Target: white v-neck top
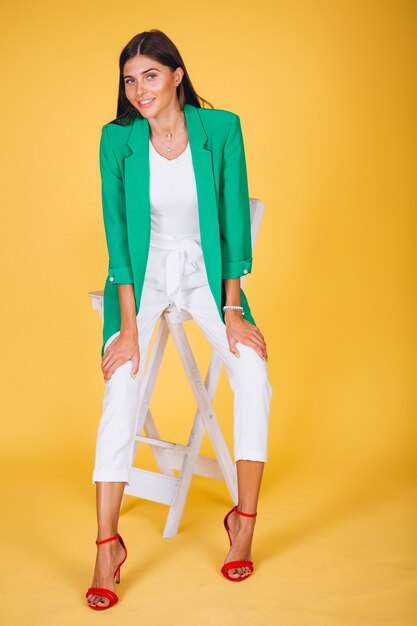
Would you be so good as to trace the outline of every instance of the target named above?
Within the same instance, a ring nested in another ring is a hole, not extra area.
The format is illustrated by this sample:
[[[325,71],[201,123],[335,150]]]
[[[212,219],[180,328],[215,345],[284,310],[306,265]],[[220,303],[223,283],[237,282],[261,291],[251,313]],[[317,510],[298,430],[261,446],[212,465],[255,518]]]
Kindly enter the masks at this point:
[[[165,234],[178,238],[200,235],[198,209],[197,192],[190,146],[189,141],[183,152],[177,157],[171,160],[160,155],[149,139],[150,183],[151,229],[154,234]]]
[[[174,300],[179,307],[183,301],[183,290],[191,289],[208,285],[208,281],[201,244],[197,192],[191,150],[189,142],[183,152],[174,159],[168,159],[158,153],[149,138],[150,189],[151,229],[150,249],[144,281],[146,286],[159,291],[165,292],[169,301]]]

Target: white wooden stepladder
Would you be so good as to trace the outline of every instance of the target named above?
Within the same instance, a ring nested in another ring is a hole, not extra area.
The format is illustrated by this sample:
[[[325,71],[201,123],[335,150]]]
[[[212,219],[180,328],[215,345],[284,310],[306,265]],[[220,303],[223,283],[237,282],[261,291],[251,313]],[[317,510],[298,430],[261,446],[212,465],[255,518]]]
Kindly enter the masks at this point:
[[[135,457],[139,443],[150,445],[160,473],[139,468],[133,465],[130,470],[129,484],[125,484],[124,495],[129,495],[169,505],[169,511],[163,535],[166,539],[177,534],[178,529],[193,474],[225,480],[234,504],[238,502],[236,465],[232,460],[212,406],[214,396],[223,364],[217,353],[213,351],[205,381],[202,379],[185,331],[182,322],[193,319],[188,312],[167,306],[161,315],[156,338],[143,377],[140,392],[133,460]],[[183,365],[197,403],[197,408],[187,445],[162,440],[149,407],[158,373],[161,365],[169,334],[171,334]],[[258,199],[250,198],[252,250],[255,243],[264,209],[263,203]],[[210,438],[216,458],[200,455],[199,453],[205,429]],[[92,299],[93,308],[98,310],[103,320],[103,290],[88,293]],[[247,276],[242,276],[240,279],[242,288]],[[179,477],[175,475],[174,470],[180,470]]]

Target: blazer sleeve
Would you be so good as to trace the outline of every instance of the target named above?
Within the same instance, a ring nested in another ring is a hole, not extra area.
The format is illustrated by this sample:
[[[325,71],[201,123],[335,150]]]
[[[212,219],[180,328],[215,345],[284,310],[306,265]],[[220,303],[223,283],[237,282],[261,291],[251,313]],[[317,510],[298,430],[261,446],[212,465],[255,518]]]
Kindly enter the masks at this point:
[[[125,195],[124,183],[118,163],[109,140],[107,126],[103,126],[100,142],[99,156],[102,192],[102,206],[105,232],[109,259],[108,264],[108,279],[114,284],[133,284],[134,280],[128,246]]]
[[[245,151],[239,115],[234,114],[224,148],[219,194],[219,208],[220,234],[222,261],[222,279],[237,278],[252,271],[252,252],[250,206]]]

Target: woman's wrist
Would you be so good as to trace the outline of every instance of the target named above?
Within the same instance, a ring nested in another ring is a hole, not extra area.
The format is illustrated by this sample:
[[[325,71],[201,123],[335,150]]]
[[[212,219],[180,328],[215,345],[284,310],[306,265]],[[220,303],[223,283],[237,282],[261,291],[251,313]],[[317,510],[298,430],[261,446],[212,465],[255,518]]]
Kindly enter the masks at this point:
[[[120,334],[124,336],[129,337],[136,338],[138,335],[138,331],[137,324],[133,326],[121,327]]]
[[[236,319],[243,319],[243,316],[241,311],[236,309],[226,309],[224,312],[224,318],[226,323],[232,321]]]
[[[118,284],[118,291],[120,307],[121,328],[120,331],[123,336],[135,338],[138,334],[136,313],[136,305],[134,293],[133,284],[129,283],[127,284]]]

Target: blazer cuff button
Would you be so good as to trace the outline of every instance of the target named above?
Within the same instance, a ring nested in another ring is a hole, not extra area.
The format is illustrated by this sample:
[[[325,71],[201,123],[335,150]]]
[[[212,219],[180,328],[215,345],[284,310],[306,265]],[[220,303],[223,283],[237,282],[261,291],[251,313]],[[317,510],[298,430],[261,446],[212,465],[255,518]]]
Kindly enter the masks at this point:
[[[244,274],[247,274],[248,272],[247,268],[246,270],[245,268],[243,271]]]
[[[114,281],[114,276],[110,276],[109,279],[110,281]]]

